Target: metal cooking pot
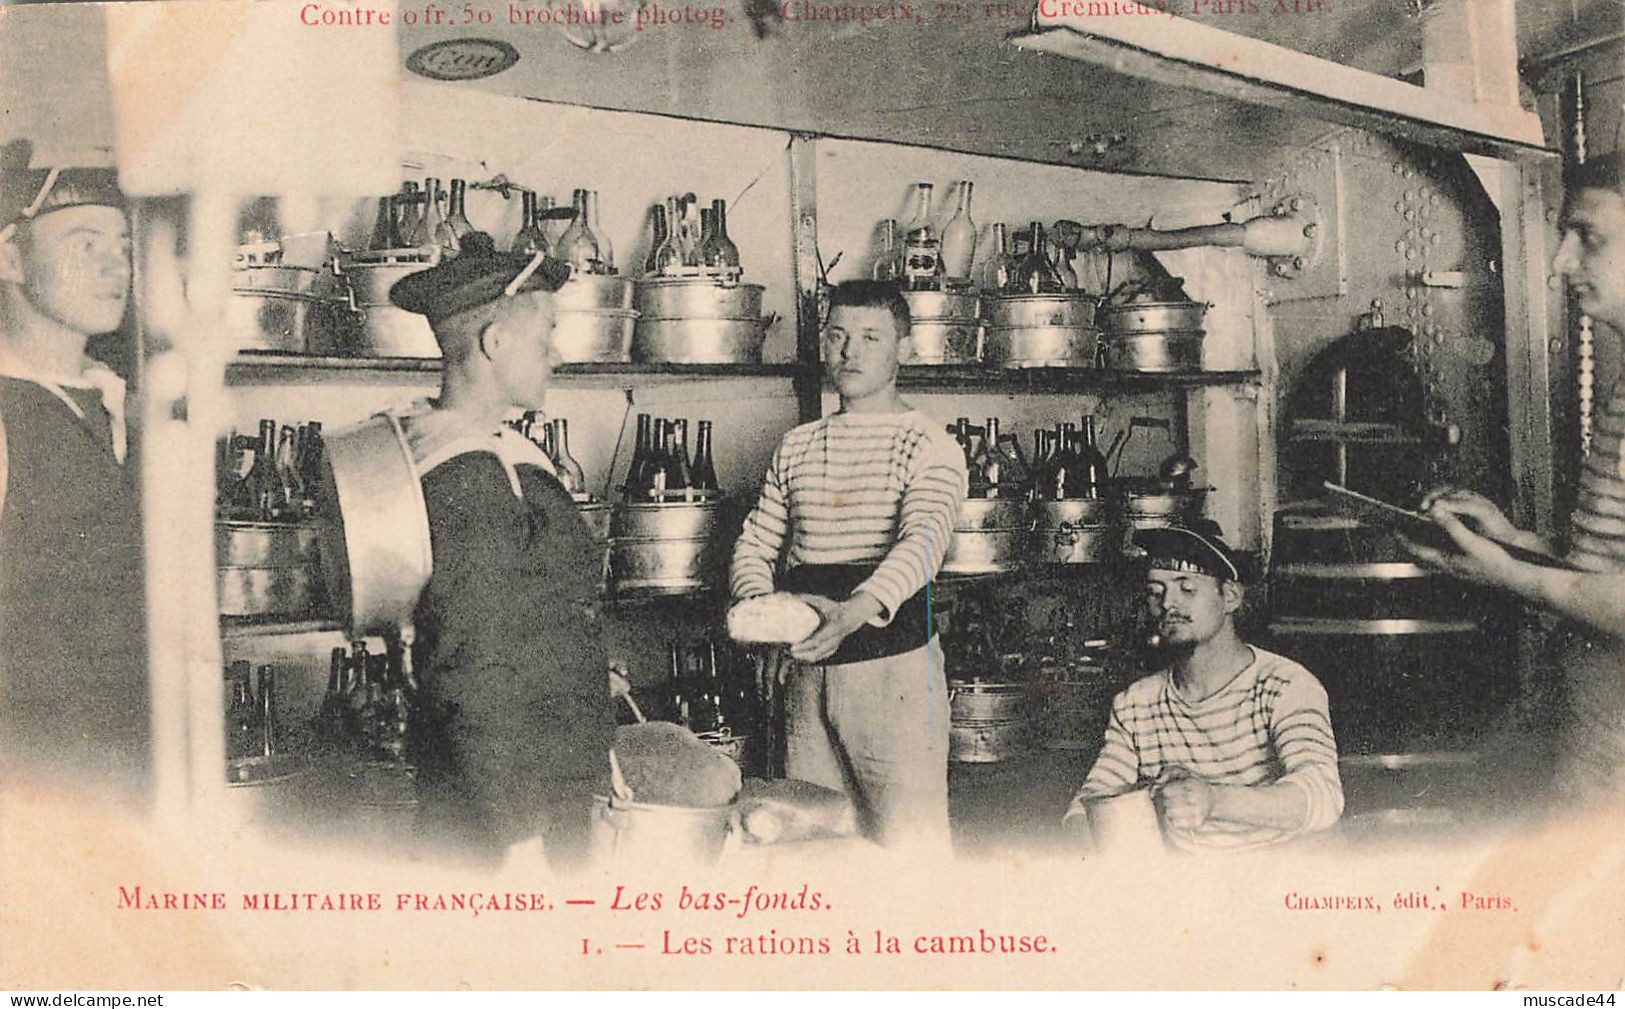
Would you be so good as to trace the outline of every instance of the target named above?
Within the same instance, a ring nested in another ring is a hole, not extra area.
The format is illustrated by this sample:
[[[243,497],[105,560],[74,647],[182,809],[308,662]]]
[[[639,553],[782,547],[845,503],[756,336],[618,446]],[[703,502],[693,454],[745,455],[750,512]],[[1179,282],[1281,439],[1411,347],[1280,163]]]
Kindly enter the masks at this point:
[[[758,318],[643,318],[638,319],[631,342],[631,359],[642,363],[679,364],[757,364],[761,361],[766,328],[773,320]]]
[[[274,522],[218,521],[215,525],[216,559],[219,567],[282,567],[317,564],[319,560],[319,530],[314,524]]]
[[[713,500],[697,502],[620,503],[611,514],[607,584],[611,595],[681,594],[705,589],[721,581],[726,565],[725,545],[720,534],[721,501]]]
[[[344,303],[330,299],[266,290],[238,289],[224,302],[225,328],[237,349],[321,355],[334,353],[338,347],[339,314],[345,310]]]
[[[1103,563],[1122,555],[1128,530],[1121,520],[1118,503],[1108,498],[1039,501],[1036,517],[1035,547],[1039,558],[1050,563],[1065,564]]]
[[[983,340],[983,360],[990,365],[1007,368],[1042,367],[1091,367],[1095,365],[1100,334],[1098,330],[1067,326],[1042,326],[1001,328],[989,326]]]
[[[619,276],[573,273],[569,278],[552,296],[554,306],[559,309],[592,310],[631,310],[633,306],[634,285],[631,279]]]
[[[232,286],[234,290],[317,296],[329,293],[318,289],[332,284],[324,284],[327,271],[309,267],[278,264],[255,265],[234,268],[232,276]]]
[[[955,530],[1025,530],[1030,527],[1027,501],[1017,498],[967,498],[961,500],[955,523]]]
[[[1099,311],[1102,328],[1109,333],[1159,333],[1171,331],[1202,331],[1205,313],[1210,306],[1206,303],[1190,301],[1171,301],[1167,302],[1136,302],[1106,306]]]
[[[978,295],[940,291],[904,291],[903,295],[910,309],[911,320],[917,324],[923,321],[948,322],[968,322],[974,324],[981,314],[981,300]]]
[[[1026,294],[1022,295],[1006,295],[990,299],[988,309],[988,325],[994,328],[1068,327],[1095,329],[1098,299],[1088,296],[1068,295]]]
[[[613,507],[608,529],[610,539],[686,540],[712,537],[720,527],[721,501],[713,499],[704,501],[679,501],[636,503],[622,502]]]
[[[630,363],[634,328],[639,313],[629,309],[595,309],[591,310],[559,309],[554,314],[552,344],[562,363]]]
[[[1200,370],[1202,366],[1203,331],[1181,331],[1151,332],[1136,334],[1110,334],[1103,339],[1105,367],[1116,370],[1147,372],[1164,372]]]
[[[393,357],[435,359],[442,355],[426,316],[386,304],[365,307],[358,310],[360,315],[360,331],[356,346],[356,355],[366,357]]]
[[[738,803],[715,807],[684,807],[648,804],[613,797],[595,796],[590,832],[591,844],[595,860],[639,867],[669,864],[674,861],[693,865],[714,863],[721,855],[738,819]]]
[[[281,567],[218,567],[217,574],[220,615],[236,617],[301,617],[310,615],[316,610],[318,575],[310,565]]]
[[[378,306],[392,306],[389,293],[395,283],[407,276],[430,268],[438,262],[438,256],[425,256],[420,249],[402,249],[369,254],[369,260],[340,260],[335,268],[339,275],[346,279],[355,305],[359,308]],[[382,260],[373,261],[372,256],[385,256]]]
[[[320,500],[320,554],[327,593],[337,615],[356,637],[391,631],[410,623],[418,599],[432,572],[430,530],[418,473],[397,418],[382,413],[348,429],[324,437],[324,476]]]
[[[899,363],[919,365],[945,365],[977,363],[980,359],[981,345],[981,331],[975,322],[915,319],[899,348]]]
[[[607,542],[610,537],[611,507],[607,502],[592,500],[576,500],[576,508],[594,542]]]
[[[963,576],[999,573],[1011,570],[1018,566],[1025,552],[1029,531],[1022,529],[958,530],[954,533],[940,571],[942,576]]]
[[[1160,520],[1171,521],[1177,518],[1199,516],[1202,512],[1208,488],[1192,488],[1186,491],[1134,494],[1127,495],[1124,501],[1123,512],[1125,517],[1134,524],[1143,527],[1147,521]]]
[[[961,763],[994,763],[1023,755],[1033,748],[1033,724],[1029,718],[1014,721],[950,723],[949,760]]]
[[[724,285],[710,278],[654,278],[637,281],[633,306],[647,318],[669,320],[716,319],[758,320],[762,315],[762,300],[764,289],[761,285],[747,284]]]
[[[1120,509],[1118,503],[1109,497],[1094,498],[1079,498],[1040,501],[1036,503],[1037,513],[1036,518],[1038,530],[1052,529],[1068,524],[1104,524],[1114,521]]]
[[[1032,714],[1033,695],[1030,686],[1025,683],[995,682],[953,680],[949,682],[951,720],[955,722],[998,722],[1028,719]]]

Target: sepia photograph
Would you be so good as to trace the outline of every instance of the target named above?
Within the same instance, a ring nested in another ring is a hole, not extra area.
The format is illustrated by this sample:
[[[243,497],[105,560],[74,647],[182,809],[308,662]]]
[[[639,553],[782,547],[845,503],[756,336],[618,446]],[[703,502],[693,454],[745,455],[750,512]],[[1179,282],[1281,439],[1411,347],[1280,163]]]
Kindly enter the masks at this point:
[[[1625,1],[1561,0],[148,0],[0,4],[0,988],[11,992],[254,990],[1620,990],[1625,970]]]

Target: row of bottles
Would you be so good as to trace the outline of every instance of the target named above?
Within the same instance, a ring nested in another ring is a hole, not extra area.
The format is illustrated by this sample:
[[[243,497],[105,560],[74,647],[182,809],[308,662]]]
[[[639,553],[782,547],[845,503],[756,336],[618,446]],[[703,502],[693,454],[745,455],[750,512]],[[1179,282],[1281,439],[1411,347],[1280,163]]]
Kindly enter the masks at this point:
[[[277,738],[275,672],[269,664],[258,667],[257,691],[251,683],[251,665],[246,659],[232,662],[226,672],[228,688],[226,706],[226,757],[233,761],[272,756],[277,752]]]
[[[973,182],[956,182],[953,214],[939,231],[932,218],[932,183],[916,183],[909,202],[910,214],[903,226],[890,219],[882,221],[877,232],[873,279],[898,283],[906,290],[965,290],[976,287],[989,294],[1058,294],[1079,289],[1079,280],[1070,260],[1075,249],[1051,238],[1039,222],[1032,222],[1011,241],[1003,222],[992,225],[992,247],[977,275],[973,275],[978,229],[970,214]]]
[[[1033,455],[1030,462],[1015,434],[1001,432],[999,418],[989,417],[984,426],[974,426],[963,416],[946,430],[954,435],[964,454],[969,480],[970,498],[1011,498],[1053,500],[1102,497],[1108,493],[1110,480],[1106,458],[1099,448],[1095,416],[1083,415],[1081,428],[1071,422],[1057,423],[1053,429],[1035,430]]]
[[[240,521],[297,521],[314,516],[322,469],[322,423],[314,421],[296,426],[285,424],[279,427],[275,419],[260,419],[257,437],[232,433],[220,444],[217,465],[217,514],[224,519]]]
[[[590,495],[582,467],[570,452],[568,421],[563,418],[544,420],[540,411],[528,411],[512,424],[514,429],[540,447],[553,463],[556,477],[564,489],[579,500],[587,499]]]
[[[713,496],[721,492],[713,456],[713,430],[711,421],[702,420],[697,423],[697,439],[693,456],[689,452],[689,420],[654,418],[647,414],[639,414],[632,458],[622,490],[624,499],[630,501],[691,500]]]
[[[521,190],[521,222],[509,250],[533,255],[540,252],[570,263],[577,272],[607,275],[617,273],[610,238],[602,226],[599,195],[596,190],[574,189],[570,208],[555,208],[552,197],[525,190]],[[449,190],[442,189],[440,179],[429,177],[420,188],[416,182],[407,181],[400,192],[381,199],[370,243],[371,250],[426,249],[440,248],[442,254],[455,255],[473,230],[465,211],[466,181],[452,178]],[[548,221],[569,220],[562,234],[549,238]]]
[[[410,649],[391,639],[384,654],[369,653],[365,641],[355,641],[348,652],[344,647],[334,647],[330,659],[330,673],[327,691],[318,709],[316,729],[320,737],[332,744],[354,751],[369,759],[404,761],[418,687],[412,668]]]
[[[668,678],[664,700],[668,719],[684,726],[697,734],[748,735],[757,717],[754,677],[741,674],[747,662],[738,661],[733,647],[726,642],[720,646],[714,638],[707,637],[695,639],[673,639],[668,646]]]
[[[743,272],[738,248],[728,235],[726,202],[714,198],[708,208],[701,208],[695,194],[691,193],[668,197],[664,206],[657,204],[650,208],[652,241],[642,269],[646,277],[673,277],[698,276],[737,281]]]

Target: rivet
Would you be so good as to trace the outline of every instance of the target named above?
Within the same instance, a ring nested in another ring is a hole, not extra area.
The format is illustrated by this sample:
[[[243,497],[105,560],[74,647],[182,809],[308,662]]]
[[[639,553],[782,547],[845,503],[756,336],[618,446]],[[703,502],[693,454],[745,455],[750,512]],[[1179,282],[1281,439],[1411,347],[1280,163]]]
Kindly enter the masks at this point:
[[[1314,223],[1309,223],[1304,226],[1303,231],[1304,236],[1312,238],[1318,233],[1318,225]]]
[[[1384,302],[1379,298],[1371,300],[1370,306],[1374,309],[1382,309]]]
[[[1403,214],[1404,220],[1411,221],[1416,218],[1416,210],[1407,209]]]
[[[1398,162],[1394,162],[1391,166],[1394,174],[1401,174],[1403,170],[1403,165]]]
[[[1549,274],[1546,281],[1546,285],[1549,290],[1556,290],[1560,288],[1562,281],[1560,276],[1556,274]]]
[[[1414,287],[1408,287],[1405,292],[1407,299],[1415,299],[1418,295],[1417,289]]]
[[[1431,216],[1431,206],[1423,204],[1418,210],[1419,216],[1425,219]]]
[[[1407,244],[1402,240],[1395,242],[1395,252],[1402,254],[1407,251]]]
[[[1407,179],[1412,178],[1415,173],[1411,169],[1407,168],[1402,172],[1402,176]]]
[[[1555,223],[1557,217],[1557,213],[1555,209],[1547,209],[1544,214],[1544,218],[1547,223]]]
[[[1305,261],[1303,257],[1299,256],[1300,257],[1293,257],[1292,262],[1293,269],[1302,270],[1305,265]]]
[[[1433,233],[1428,238],[1429,245],[1437,245],[1440,241],[1440,235],[1437,233]]]
[[[1439,194],[1435,193],[1428,197],[1429,202],[1436,205],[1440,202],[1440,198]]]
[[[1407,241],[1415,241],[1418,234],[1417,229],[1412,228],[1405,231],[1405,237]]]
[[[1395,209],[1396,213],[1403,214],[1407,210],[1403,201],[1400,201],[1395,203]]]
[[[1421,309],[1423,316],[1432,316],[1434,313],[1434,307],[1430,304],[1424,304]]]
[[[1299,197],[1293,197],[1290,203],[1291,209],[1295,211],[1301,210],[1303,206],[1303,200]]]
[[[1563,348],[1563,341],[1559,338],[1553,338],[1549,343],[1549,351],[1554,354],[1562,353]]]
[[[1408,249],[1405,253],[1405,258],[1410,261],[1414,261],[1417,257],[1417,251]]]

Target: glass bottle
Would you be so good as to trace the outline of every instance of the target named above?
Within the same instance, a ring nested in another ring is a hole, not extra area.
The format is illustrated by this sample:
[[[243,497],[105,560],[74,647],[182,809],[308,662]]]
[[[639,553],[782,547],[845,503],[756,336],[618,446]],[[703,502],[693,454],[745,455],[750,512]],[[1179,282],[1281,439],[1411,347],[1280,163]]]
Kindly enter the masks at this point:
[[[259,754],[269,758],[277,752],[277,736],[275,672],[270,664],[259,666],[258,675],[259,694],[258,701]]]
[[[726,273],[741,272],[741,262],[738,248],[732,241],[727,231],[726,205],[723,199],[713,199],[712,206],[713,233],[704,262],[704,266]]]
[[[412,245],[421,248],[431,248],[439,243],[444,221],[444,199],[439,178],[429,177],[424,181],[423,211],[412,236]]]
[[[684,675],[685,665],[682,653],[682,643],[675,639],[669,643],[668,651],[669,673],[667,687],[667,698],[668,714],[671,720],[686,727],[689,723],[689,705]]]
[[[312,421],[302,427],[298,445],[297,464],[304,495],[302,508],[306,518],[314,514],[322,479],[324,446],[321,421]]]
[[[553,232],[561,229],[555,229],[550,215],[554,213],[556,209],[555,199],[550,195],[544,194],[538,194],[536,198],[536,205],[535,218],[539,229],[546,240],[550,249],[555,250],[559,248],[557,237]]]
[[[584,473],[580,465],[570,453],[568,442],[568,423],[566,419],[560,418],[553,422],[554,433],[553,443],[558,471],[565,488],[573,494],[584,495],[587,491]]]
[[[232,691],[226,714],[226,754],[229,759],[239,759],[254,756],[258,748],[257,715],[248,680],[249,664],[245,661],[236,661],[231,666]]]
[[[670,241],[665,207],[659,204],[653,204],[650,209],[650,216],[652,231],[652,239],[648,254],[643,264],[643,269],[646,276],[654,276],[659,274],[659,259],[662,248]]]
[[[346,702],[344,692],[347,663],[347,653],[343,647],[335,647],[330,654],[330,672],[327,690],[318,709],[318,728],[321,735],[330,740],[342,738],[345,732]]]
[[[1083,428],[1080,470],[1084,485],[1079,489],[1084,497],[1097,498],[1105,495],[1107,487],[1108,473],[1106,460],[1099,448],[1096,421],[1094,415],[1084,415],[1083,420]]]
[[[1053,261],[1058,278],[1065,291],[1072,291],[1078,289],[1078,276],[1071,264],[1071,253],[1063,246],[1057,243],[1053,245]]]
[[[1004,486],[1010,476],[1000,443],[999,421],[997,417],[988,417],[986,423],[980,448],[978,454],[988,497],[1001,497],[1008,496],[1009,488]]]
[[[669,423],[668,430],[671,440],[670,445],[667,451],[670,458],[668,475],[675,470],[677,477],[676,489],[688,490],[694,487],[691,458],[689,452],[688,419],[678,419]],[[672,486],[668,478],[668,489]]]
[[[459,251],[463,242],[475,231],[466,216],[465,207],[466,181],[453,178],[451,182],[450,200],[445,222],[445,229],[442,243],[450,251]]]
[[[971,282],[976,240],[976,226],[970,215],[973,185],[970,181],[962,181],[957,184],[957,197],[954,215],[943,228],[941,243],[941,258],[944,281],[948,286],[968,286]]]
[[[1026,254],[1017,265],[1011,287],[1020,293],[1038,294],[1043,293],[1060,293],[1063,285],[1045,254],[1046,242],[1041,224],[1032,221],[1029,228]]]
[[[398,247],[395,231],[398,214],[397,198],[392,195],[379,198],[377,214],[368,246],[369,250],[384,250]]]
[[[684,243],[686,235],[680,213],[680,206],[677,197],[668,197],[665,216],[667,224],[667,233],[665,241],[654,250],[654,269],[657,275],[664,276],[679,275],[684,264]]]
[[[711,248],[714,242],[715,232],[714,212],[710,207],[699,208],[700,236],[695,254],[699,264],[707,275],[715,273],[710,264],[712,256]]]
[[[938,277],[941,271],[940,242],[934,225],[931,220],[933,185],[927,182],[916,183],[911,205],[911,215],[904,229],[904,285],[912,290],[935,290],[939,285]]]
[[[1005,223],[999,222],[992,225],[992,252],[987,258],[982,271],[981,286],[985,293],[1001,293],[1009,287],[1013,268],[1007,237]]]
[[[897,282],[901,275],[901,246],[897,221],[893,219],[882,220],[876,230],[876,248],[874,262],[871,273],[872,279],[884,282]]]
[[[697,208],[697,196],[691,192],[683,195],[679,202],[684,231],[683,252],[683,267],[697,268],[702,265],[699,250],[703,237],[702,220]]]
[[[713,457],[712,436],[712,422],[702,419],[698,424],[696,449],[692,467],[694,487],[699,490],[715,492],[720,490]]]
[[[237,497],[246,506],[244,518],[251,521],[267,521],[272,514],[277,484],[275,464],[276,434],[276,421],[262,418],[259,422],[259,435],[253,446],[254,456],[253,462],[242,482],[243,490]]]
[[[415,245],[415,237],[423,218],[422,206],[424,197],[416,181],[405,181],[395,201],[397,217],[394,233],[397,249]]]
[[[1073,490],[1072,479],[1076,471],[1076,464],[1066,428],[1058,425],[1056,430],[1052,432],[1054,448],[1047,467],[1047,478],[1044,496],[1051,500],[1061,500],[1077,496]]]
[[[601,201],[598,191],[590,189],[587,193],[587,226],[597,246],[597,259],[599,263],[596,273],[613,274],[617,272],[614,263],[613,250],[610,238],[602,223],[601,216]]]
[[[297,466],[296,430],[290,425],[283,425],[281,430],[275,454],[276,481],[272,506],[274,516],[287,519],[297,519],[301,513],[305,496],[302,478]]]
[[[623,497],[630,498],[640,496],[646,488],[649,476],[650,444],[652,425],[651,415],[641,412],[637,417],[636,434],[632,455],[623,489]]]
[[[1004,468],[1004,478],[1008,490],[999,496],[1021,496],[1030,491],[1033,477],[1033,468],[1026,458],[1019,439],[1013,433],[1000,433],[996,439],[996,443],[1001,454]]]
[[[572,201],[576,216],[570,223],[556,244],[558,257],[571,264],[575,272],[584,273],[598,272],[599,250],[587,220],[587,190],[578,188],[573,191]]]
[[[512,250],[532,257],[539,252],[545,255],[549,253],[550,247],[546,236],[537,217],[537,197],[535,193],[527,190],[521,193],[522,207],[522,223],[512,243]]]

